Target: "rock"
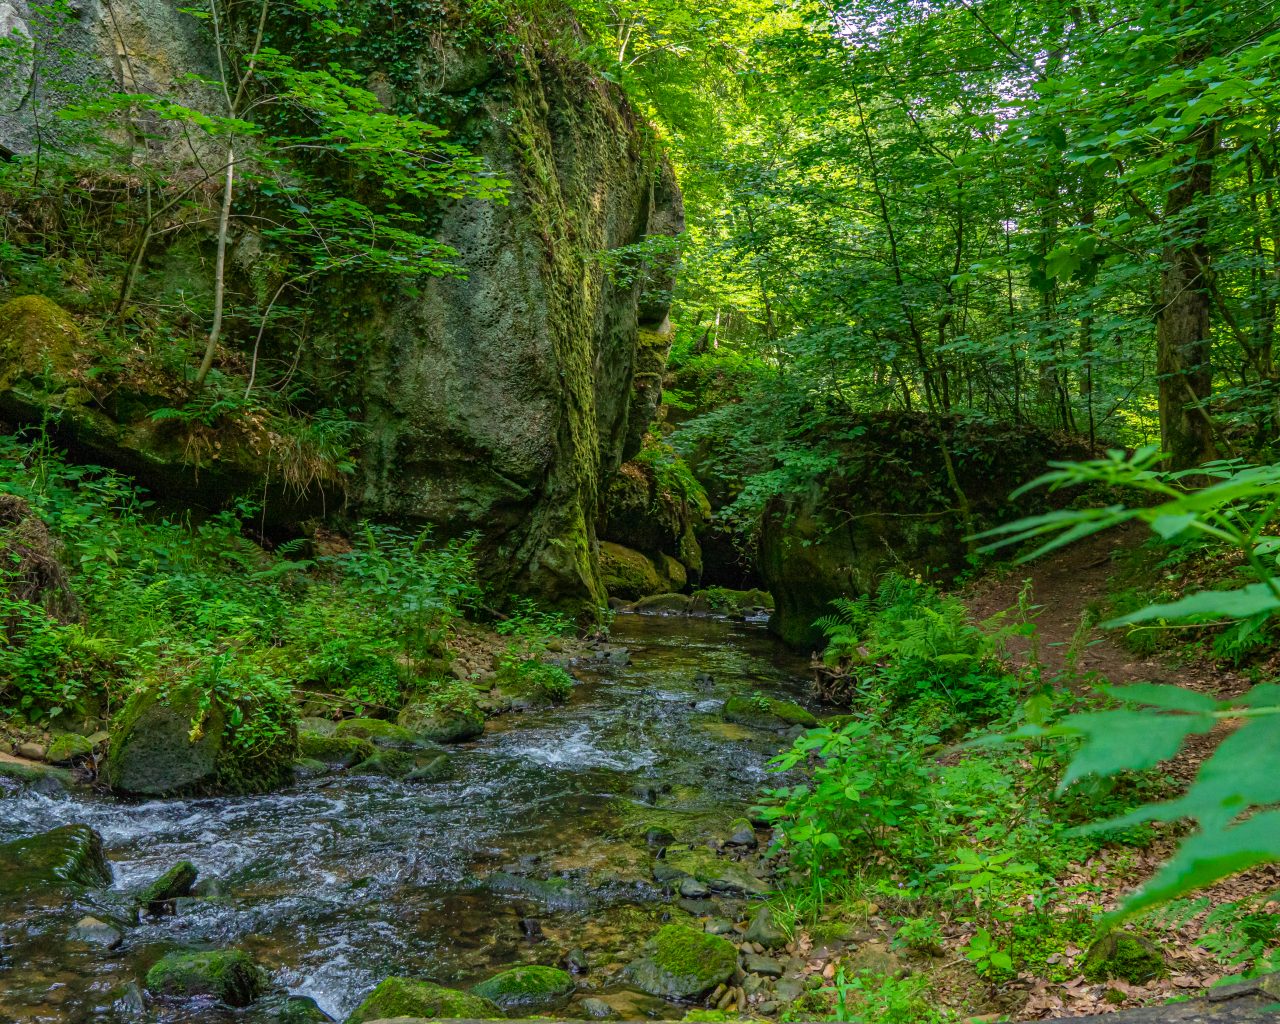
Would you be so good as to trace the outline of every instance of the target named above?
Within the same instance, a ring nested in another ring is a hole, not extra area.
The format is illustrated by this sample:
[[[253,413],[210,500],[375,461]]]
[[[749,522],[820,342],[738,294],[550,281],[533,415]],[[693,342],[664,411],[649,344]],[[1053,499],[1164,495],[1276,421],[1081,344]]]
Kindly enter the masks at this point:
[[[670,924],[663,927],[646,945],[643,956],[627,966],[626,974],[631,983],[644,992],[667,999],[690,999],[699,997],[733,978],[737,965],[737,951],[731,942],[724,938],[695,930],[685,925]]]
[[[179,861],[158,878],[137,893],[137,904],[151,914],[159,915],[172,910],[173,900],[190,895],[197,880],[198,872],[195,866],[190,861]]]
[[[697,899],[709,896],[710,892],[706,885],[694,878],[687,877],[680,880],[679,885],[679,892],[682,897]]]
[[[501,1009],[490,1000],[470,993],[447,988],[428,982],[393,976],[380,983],[346,1020],[345,1024],[364,1024],[372,1021],[405,1017],[429,1019],[493,1019],[502,1017]]]
[[[1089,948],[1082,962],[1081,972],[1088,981],[1097,983],[1109,980],[1121,980],[1137,985],[1165,976],[1168,970],[1163,954],[1152,942],[1142,937],[1126,932],[1112,931],[1095,941]]]
[[[514,1010],[546,1010],[561,1006],[571,997],[577,986],[569,973],[558,968],[536,965],[527,965],[506,970],[472,987],[471,992],[494,1003],[508,1013]]]
[[[590,997],[579,1002],[579,1009],[587,1019],[600,1020],[615,1020],[620,1018],[620,1014],[609,1004],[598,998]]]
[[[123,932],[114,925],[91,916],[87,916],[80,919],[71,932],[71,937],[76,940],[90,945],[112,950],[120,946],[123,941]]]
[[[729,834],[725,841],[726,845],[754,849],[759,845],[752,823],[743,817],[732,822],[729,827]]]
[[[174,952],[165,956],[146,973],[146,990],[155,996],[166,998],[210,997],[234,1007],[248,1006],[262,993],[267,981],[265,974],[249,955],[238,949],[197,952]]]
[[[378,719],[364,718],[354,718],[341,721],[336,727],[334,735],[340,738],[356,738],[365,740],[382,749],[408,751],[434,747],[433,741],[400,725]]]
[[[773,699],[759,695],[752,696],[736,695],[726,701],[722,710],[722,716],[726,721],[759,729],[776,731],[798,726],[809,728],[818,725],[817,719],[808,711],[794,702]]]
[[[759,944],[768,949],[782,948],[788,941],[788,937],[784,930],[775,924],[771,908],[767,906],[762,906],[757,910],[743,936],[744,940]]]
[[[806,990],[805,982],[801,978],[784,977],[777,982],[774,988],[774,994],[777,1001],[781,1003],[790,1003],[800,998]]]
[[[50,375],[61,379],[73,368],[76,351],[83,343],[82,335],[74,319],[53,301],[38,295],[29,295],[11,299],[0,306],[0,390],[7,390],[20,380],[37,379]]]
[[[85,824],[63,825],[44,833],[0,845],[0,903],[39,891],[51,889],[106,887],[112,882],[111,869],[105,859],[99,834]]]
[[[293,774],[296,781],[304,781],[317,778],[329,774],[331,770],[330,766],[317,759],[303,757],[296,760],[293,766]]]
[[[649,438],[643,439],[643,457],[623,463],[610,482],[604,498],[600,534],[603,541],[613,541],[650,554],[659,576],[666,576],[664,590],[681,590],[690,581],[696,583],[701,577],[703,560],[697,532],[712,514],[705,491],[680,458],[666,443]],[[655,359],[649,369],[657,379],[665,372],[666,337],[641,330],[641,344],[652,341]],[[624,595],[633,599],[642,595]]]
[[[782,977],[784,970],[783,965],[777,960],[770,957],[754,953],[747,953],[742,956],[741,961],[743,970],[750,974],[756,974],[763,977],[776,978]]]
[[[311,716],[301,717],[298,724],[300,736],[305,733],[310,733],[322,736],[331,736],[335,733],[337,723],[330,719]]]
[[[679,883],[687,877],[703,883],[713,892],[744,895],[763,895],[770,890],[764,882],[752,875],[740,864],[720,858],[706,848],[680,849],[667,847],[664,858],[654,861],[653,876],[658,883]]]
[[[704,925],[704,929],[707,933],[715,935],[731,935],[735,931],[733,922],[726,918],[718,917],[712,917],[707,920]]]
[[[46,749],[43,745],[33,742],[25,742],[18,745],[17,750],[18,755],[29,760],[40,762],[46,760]]]
[[[288,724],[248,753],[234,742],[236,727],[228,725],[225,714],[217,701],[207,708],[194,687],[165,690],[155,687],[134,691],[114,720],[103,776],[113,790],[146,797],[190,793],[260,793],[279,787],[291,779],[292,765],[297,755],[297,738],[292,719],[292,708],[257,705],[245,715],[271,715]],[[201,722],[200,731],[192,737],[193,722]]]
[[[662,593],[653,596],[642,598],[631,605],[629,610],[635,613],[657,615],[672,614],[679,615],[688,613],[690,605],[690,599],[687,595],[676,593]]]
[[[451,762],[448,755],[441,754],[418,760],[418,766],[405,777],[405,782],[418,783],[431,783],[440,781],[447,777],[451,769]]]
[[[39,764],[27,764],[11,761],[0,760],[0,796],[13,791],[31,791],[50,797],[66,796],[68,788],[73,784],[72,774],[67,770]]]
[[[59,765],[67,765],[78,759],[90,757],[94,752],[96,744],[88,737],[72,733],[60,733],[52,739],[43,759],[52,764]]]
[[[321,1010],[312,998],[282,993],[276,993],[261,997],[254,1005],[254,1020],[268,1024],[331,1024],[332,1018]]]
[[[600,546],[600,564],[603,584],[610,596],[623,598],[632,601],[662,593],[668,589],[663,577],[654,561],[640,552],[616,543],[602,542]]]
[[[572,974],[578,975],[585,974],[589,971],[590,963],[587,953],[579,947],[575,947],[567,952],[562,960],[563,966]]]
[[[315,760],[329,767],[348,768],[374,755],[375,748],[368,740],[353,736],[338,737],[332,734],[305,731],[299,734],[299,751],[304,758]]]
[[[372,756],[353,768],[354,773],[365,775],[379,775],[397,779],[405,778],[418,768],[418,758],[409,751],[390,749],[381,749]]]
[[[844,959],[845,966],[852,974],[865,973],[878,976],[897,977],[906,974],[904,962],[882,942],[868,942],[861,945]]]
[[[458,743],[478,738],[484,732],[484,717],[474,705],[465,709],[440,709],[424,704],[410,704],[401,709],[397,717],[397,723],[417,735],[438,743]]]

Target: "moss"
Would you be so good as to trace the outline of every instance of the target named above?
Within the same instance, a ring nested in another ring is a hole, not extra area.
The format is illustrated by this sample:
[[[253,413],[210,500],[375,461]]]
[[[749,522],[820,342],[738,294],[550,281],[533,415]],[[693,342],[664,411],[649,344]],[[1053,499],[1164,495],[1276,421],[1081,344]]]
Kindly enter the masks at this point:
[[[374,990],[346,1020],[346,1024],[362,1024],[367,1021],[406,1017],[430,1019],[441,1018],[499,1019],[503,1013],[497,1005],[480,996],[447,988],[431,983],[400,977],[391,977],[384,980]]]
[[[727,721],[756,728],[770,730],[786,729],[797,725],[809,728],[817,725],[817,719],[808,711],[794,702],[774,699],[761,696],[735,695],[727,700],[722,711],[723,718]]]
[[[251,1004],[266,986],[265,974],[247,953],[235,949],[189,953],[170,953],[154,965],[146,974],[146,989],[154,995],[172,998],[213,997],[231,1006],[242,1007]]]
[[[605,587],[610,596],[633,600],[661,593],[666,589],[657,567],[646,555],[616,543],[602,542],[600,546],[600,564]]]
[[[55,303],[41,296],[30,295],[12,299],[0,306],[0,388],[7,388],[20,378],[40,375],[50,371],[61,377],[71,368],[76,348],[83,344],[79,329],[69,314]]]
[[[414,703],[402,708],[397,718],[397,723],[415,734],[436,742],[446,743],[463,742],[479,737],[484,732],[484,716],[472,701],[469,706],[436,707],[429,703]]]
[[[632,982],[646,993],[666,998],[677,999],[698,997],[732,978],[737,967],[737,948],[727,939],[678,924],[670,924],[663,927],[647,944],[645,956],[629,965],[627,972]]]
[[[566,971],[556,968],[537,965],[530,965],[509,969],[471,988],[474,994],[490,1000],[506,1011],[521,1008],[536,1008],[549,1009],[561,1005],[569,999],[576,987],[574,980]]]
[[[1167,968],[1163,955],[1153,943],[1139,936],[1123,932],[1111,932],[1096,941],[1089,949],[1083,964],[1082,973],[1087,980],[1095,983],[1118,979],[1134,984],[1141,984],[1166,975]]]
[[[101,839],[97,832],[84,824],[63,825],[50,831],[0,845],[0,902],[11,900],[22,894],[40,890],[70,887],[99,887],[111,884],[112,873],[103,853]]]
[[[91,756],[94,750],[94,743],[86,737],[72,733],[63,733],[54,737],[47,748],[46,759],[51,764],[68,764],[76,758]]]
[[[374,754],[375,748],[369,741],[355,736],[324,735],[316,732],[304,731],[299,736],[299,752],[303,758],[315,760],[331,766],[348,767],[366,760]]]
[[[165,910],[165,904],[177,898],[189,895],[198,877],[198,871],[190,861],[179,861],[158,878],[140,891],[137,896],[137,903],[154,914]]]
[[[394,778],[403,778],[414,772],[418,766],[418,759],[411,752],[399,750],[383,749],[359,764],[353,769],[356,773],[378,775]]]
[[[356,718],[342,721],[336,727],[334,735],[339,738],[356,738],[366,740],[377,747],[394,750],[409,750],[428,747],[432,745],[430,740],[398,724],[378,719],[364,718]]]

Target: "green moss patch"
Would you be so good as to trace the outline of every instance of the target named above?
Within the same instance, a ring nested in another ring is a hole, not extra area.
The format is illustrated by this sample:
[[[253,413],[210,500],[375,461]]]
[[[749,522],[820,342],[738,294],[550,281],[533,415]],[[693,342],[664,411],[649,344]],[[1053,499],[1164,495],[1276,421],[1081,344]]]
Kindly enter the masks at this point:
[[[509,969],[471,988],[473,993],[493,1002],[506,1011],[517,1009],[550,1009],[561,1005],[569,999],[576,987],[574,980],[565,970],[539,965],[529,965]]]
[[[1164,957],[1156,946],[1146,939],[1125,932],[1111,932],[1096,941],[1087,952],[1081,971],[1087,981],[1096,983],[1112,980],[1121,980],[1137,985],[1167,975],[1167,967]]]
[[[737,949],[726,938],[695,930],[685,925],[670,924],[663,927],[647,944],[644,956],[630,964],[625,972],[635,986],[652,995],[670,999],[685,999],[699,997],[731,979],[737,967]]]
[[[346,1020],[345,1024],[363,1024],[363,1022],[404,1017],[428,1019],[452,1018],[490,1019],[501,1018],[503,1012],[496,1004],[480,996],[447,988],[428,982],[393,976],[384,980],[374,990]]]
[[[170,953],[154,965],[146,974],[146,989],[154,995],[167,998],[213,997],[231,1006],[240,1007],[249,1005],[260,995],[266,984],[266,976],[249,955],[238,949],[187,953]]]
[[[818,724],[817,719],[808,711],[795,702],[773,699],[761,696],[736,695],[727,700],[722,711],[722,717],[729,722],[765,730],[778,730],[787,729],[797,725],[810,728]]]

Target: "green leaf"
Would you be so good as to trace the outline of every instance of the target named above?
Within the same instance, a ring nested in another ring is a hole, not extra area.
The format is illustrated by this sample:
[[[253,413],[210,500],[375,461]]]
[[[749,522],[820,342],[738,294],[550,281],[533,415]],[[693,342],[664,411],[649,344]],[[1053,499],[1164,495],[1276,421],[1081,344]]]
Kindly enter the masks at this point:
[[[1147,769],[1176,754],[1188,735],[1209,732],[1217,720],[1209,714],[1165,714],[1121,710],[1070,715],[1055,730],[1059,734],[1081,736],[1084,741],[1069,765],[1059,788],[1061,792],[1080,779],[1091,774],[1106,777],[1121,771]]]
[[[1122,686],[1107,685],[1100,688],[1116,699],[1171,711],[1192,712],[1213,712],[1223,706],[1223,702],[1205,694],[1169,684],[1136,683]]]
[[[1269,614],[1280,610],[1280,596],[1268,583],[1254,583],[1235,590],[1225,591],[1202,591],[1170,603],[1151,605],[1103,623],[1104,629],[1161,619],[1165,620],[1244,619],[1260,614]]]

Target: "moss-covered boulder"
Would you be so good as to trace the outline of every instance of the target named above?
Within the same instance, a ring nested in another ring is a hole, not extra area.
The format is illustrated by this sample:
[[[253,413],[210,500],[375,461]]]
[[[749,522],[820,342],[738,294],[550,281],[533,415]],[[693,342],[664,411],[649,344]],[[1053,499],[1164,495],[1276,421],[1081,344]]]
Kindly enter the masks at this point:
[[[20,379],[47,376],[63,378],[72,367],[77,349],[83,345],[81,333],[74,319],[57,304],[42,296],[30,295],[12,299],[0,306],[0,389],[10,388]]]
[[[569,973],[561,969],[538,965],[526,965],[504,971],[474,986],[471,991],[476,995],[491,1001],[505,1011],[522,1010],[549,1010],[563,1005],[573,994],[577,985]]]
[[[248,954],[239,949],[196,952],[175,952],[167,955],[150,968],[146,975],[145,984],[149,993],[160,998],[185,998],[204,997],[213,998],[233,1007],[249,1006],[263,991],[267,982],[265,973]]]
[[[159,796],[192,793],[258,793],[277,788],[292,779],[292,766],[297,754],[297,737],[292,707],[276,707],[260,701],[240,716],[240,724],[233,726],[218,702],[203,701],[195,687],[156,687],[136,690],[112,722],[110,746],[102,777],[116,791],[130,795]],[[258,715],[275,715],[271,729],[261,730],[249,743],[235,742],[239,730],[251,730]]]
[[[501,1009],[494,1003],[478,995],[447,988],[428,982],[401,977],[389,977],[377,986],[373,991],[347,1018],[345,1024],[364,1024],[371,1021],[401,1018],[438,1019],[500,1019],[503,1015]]]
[[[688,999],[700,997],[733,977],[737,966],[737,948],[727,939],[678,924],[670,924],[663,927],[646,945],[643,956],[627,966],[626,974],[631,983],[644,992],[667,999]]]
[[[152,882],[142,888],[136,895],[138,905],[153,915],[161,914],[172,909],[173,900],[189,895],[198,878],[198,871],[192,862],[183,860],[175,864]]]
[[[42,764],[31,764],[15,761],[0,760],[0,796],[13,792],[31,791],[52,797],[65,796],[68,789],[75,783],[71,771]]]
[[[676,593],[663,593],[643,598],[630,605],[627,610],[640,614],[657,615],[679,615],[690,614],[692,599],[687,595]]]
[[[761,695],[735,695],[726,701],[722,710],[722,717],[729,722],[764,730],[783,730],[798,726],[810,729],[818,724],[814,715],[795,702],[769,698]]]
[[[433,741],[401,725],[380,719],[366,718],[354,718],[341,721],[335,728],[334,736],[338,738],[354,738],[364,740],[381,749],[408,751],[434,747]]]
[[[664,578],[652,559],[640,552],[616,543],[604,542],[600,544],[600,562],[603,581],[609,596],[632,601],[664,592],[669,588],[664,585]]]
[[[63,825],[50,831],[0,845],[0,904],[27,895],[48,890],[103,887],[111,884],[112,873],[103,853],[101,837],[95,830],[84,824]]]
[[[354,736],[339,736],[308,731],[299,733],[299,753],[304,758],[317,761],[327,766],[337,768],[348,768],[369,758],[375,753],[375,746],[367,740]]]
[[[45,753],[45,761],[55,765],[67,765],[91,756],[95,750],[95,743],[88,737],[73,733],[59,733],[52,738]]]
[[[399,750],[383,749],[377,751],[369,758],[352,768],[355,773],[365,775],[378,775],[396,779],[405,778],[418,768],[418,759],[413,752]]]
[[[458,743],[478,738],[484,732],[484,716],[476,706],[461,706],[437,707],[427,703],[413,703],[402,708],[397,717],[397,724],[420,736],[439,743]]]
[[[720,857],[706,847],[695,846],[691,848],[668,847],[661,858],[654,861],[652,874],[656,882],[669,885],[677,885],[686,879],[693,879],[715,892],[733,895],[762,895],[769,891],[768,886],[749,872],[740,863]]]
[[[1165,976],[1169,972],[1164,956],[1155,944],[1140,936],[1125,932],[1112,931],[1096,940],[1087,952],[1082,965],[1082,974],[1089,981],[1096,983],[1112,980],[1120,980],[1137,985]]]

